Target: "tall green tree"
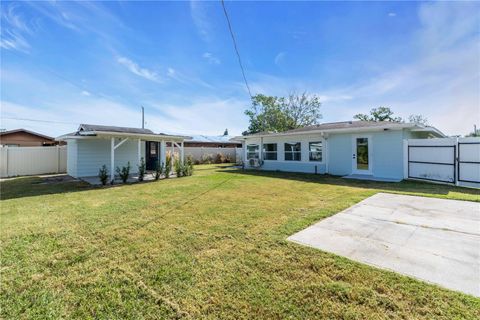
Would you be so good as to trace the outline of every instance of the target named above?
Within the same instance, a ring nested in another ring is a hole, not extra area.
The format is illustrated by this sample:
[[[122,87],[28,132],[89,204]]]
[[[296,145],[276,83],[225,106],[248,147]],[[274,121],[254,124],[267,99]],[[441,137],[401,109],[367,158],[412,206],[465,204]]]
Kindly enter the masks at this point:
[[[310,95],[305,92],[301,94],[292,93],[287,97],[279,97],[260,94],[255,95],[252,99],[252,106],[244,112],[249,118],[249,125],[248,130],[243,133],[244,135],[266,131],[280,132],[310,125],[317,124],[321,118],[320,108],[321,104],[319,97],[315,95]]]
[[[470,132],[467,136],[466,134],[466,137],[480,137],[480,129],[476,129],[475,127],[474,131]]]
[[[419,125],[427,126],[429,125],[428,120],[427,118],[422,115],[418,114],[417,115],[413,114],[411,115],[410,115],[408,119],[410,123],[421,124]]]
[[[400,117],[395,117],[393,116],[394,112],[388,107],[381,107],[377,108],[374,108],[370,110],[370,114],[369,115],[365,114],[357,114],[352,118],[364,121],[375,121],[377,122],[382,121],[399,122],[403,122],[403,119]]]

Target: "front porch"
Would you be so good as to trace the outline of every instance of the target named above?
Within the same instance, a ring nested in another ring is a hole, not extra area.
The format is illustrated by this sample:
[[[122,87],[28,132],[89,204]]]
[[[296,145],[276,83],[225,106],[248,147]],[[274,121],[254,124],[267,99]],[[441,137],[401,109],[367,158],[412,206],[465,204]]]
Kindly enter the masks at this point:
[[[139,138],[135,139],[137,145],[136,154],[136,163],[131,165],[137,169],[141,163],[141,159],[143,158],[147,170],[153,173],[158,165],[165,164],[167,154],[169,151],[172,155],[178,153],[182,164],[184,161],[184,144],[183,139],[179,141],[169,139],[148,137],[150,138],[146,140]],[[112,136],[110,139],[111,146],[110,151],[110,181],[115,181],[116,169],[115,163],[116,151],[123,144],[131,138],[129,137],[123,138]],[[138,170],[133,171],[130,179],[134,179],[134,174],[138,180]]]

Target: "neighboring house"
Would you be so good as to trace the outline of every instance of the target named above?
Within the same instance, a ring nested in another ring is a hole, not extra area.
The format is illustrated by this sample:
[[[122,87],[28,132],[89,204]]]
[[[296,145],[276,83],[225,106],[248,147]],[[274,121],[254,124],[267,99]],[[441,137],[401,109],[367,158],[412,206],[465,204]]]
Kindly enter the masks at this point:
[[[197,135],[193,136],[191,140],[185,142],[185,147],[195,147],[218,148],[233,148],[237,147],[240,148],[242,147],[241,142],[236,141],[232,141],[233,137],[228,135],[228,132],[226,131],[227,134],[216,136]]]
[[[65,144],[64,142],[60,143],[53,138],[45,135],[24,129],[17,129],[13,130],[0,132],[0,146],[17,147],[22,147],[45,146],[52,146],[60,144]]]
[[[191,140],[185,143],[185,147],[197,147],[220,148],[233,148],[237,147],[241,148],[242,144],[231,140],[235,137],[229,136],[212,136],[198,135],[194,135]]]
[[[60,141],[67,141],[67,173],[71,176],[76,178],[89,177],[94,177],[98,175],[99,170],[103,165],[107,166],[111,181],[117,167],[125,166],[130,162],[132,174],[138,173],[138,167],[141,157],[145,159],[147,170],[154,170],[158,163],[165,163],[166,152],[175,148],[180,151],[180,157],[183,157],[183,142],[191,137],[162,134],[156,134],[149,129],[95,125],[81,124],[76,132],[64,135],[57,138]],[[172,146],[167,149],[167,142]]]
[[[410,123],[377,122],[361,121],[349,121],[345,122],[327,123],[276,133],[260,133],[244,136],[236,137],[235,140],[243,141],[245,165],[246,168],[258,168],[264,170],[275,170],[293,172],[300,172],[349,176],[353,178],[378,179],[393,181],[401,181],[404,176],[404,139],[417,139],[439,137],[445,137],[443,133],[435,128]]]

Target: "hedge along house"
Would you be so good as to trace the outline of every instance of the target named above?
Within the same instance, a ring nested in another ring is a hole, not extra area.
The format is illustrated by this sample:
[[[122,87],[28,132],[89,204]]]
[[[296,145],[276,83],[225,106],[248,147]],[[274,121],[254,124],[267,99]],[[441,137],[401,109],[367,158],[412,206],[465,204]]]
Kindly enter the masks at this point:
[[[234,138],[243,141],[244,163],[246,168],[268,170],[337,175],[370,180],[399,181],[403,179],[404,173],[404,139],[418,139],[440,137],[446,137],[437,128],[410,123],[376,122],[364,121],[347,121],[314,125],[278,133],[260,133]]]
[[[67,141],[67,174],[76,178],[80,178],[97,177],[100,168],[104,165],[107,165],[110,180],[114,180],[116,167],[121,167],[126,166],[130,162],[132,175],[138,173],[138,167],[142,158],[144,158],[147,170],[155,170],[157,164],[166,162],[167,142],[171,146],[167,147],[173,152],[175,147],[180,151],[180,157],[183,163],[184,157],[184,140],[189,139],[191,137],[162,134],[156,134],[149,129],[95,125],[81,124],[76,132],[64,135],[57,138],[58,141]]]

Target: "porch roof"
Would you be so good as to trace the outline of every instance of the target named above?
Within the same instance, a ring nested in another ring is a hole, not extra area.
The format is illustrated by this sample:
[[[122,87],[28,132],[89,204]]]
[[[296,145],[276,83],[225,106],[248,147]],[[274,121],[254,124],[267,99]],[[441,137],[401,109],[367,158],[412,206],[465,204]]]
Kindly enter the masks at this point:
[[[141,128],[121,127],[111,126],[95,125],[81,124],[76,132],[70,133],[58,137],[54,140],[62,141],[72,139],[92,139],[117,137],[122,138],[129,138],[153,141],[170,141],[179,142],[192,139],[188,136],[176,135],[170,135],[162,133],[157,134],[150,130]]]

